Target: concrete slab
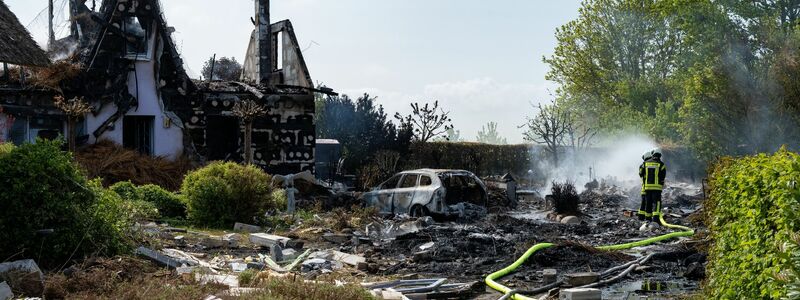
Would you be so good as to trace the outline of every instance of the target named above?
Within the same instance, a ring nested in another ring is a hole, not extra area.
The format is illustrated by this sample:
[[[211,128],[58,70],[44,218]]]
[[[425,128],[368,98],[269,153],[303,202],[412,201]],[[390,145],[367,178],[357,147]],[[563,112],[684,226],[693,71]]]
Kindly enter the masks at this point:
[[[599,281],[600,274],[593,272],[584,272],[582,273],[576,273],[566,274],[565,276],[567,284],[574,287],[581,286],[593,283]]]
[[[556,282],[558,273],[556,269],[545,269],[541,272],[543,272],[543,280],[545,284],[548,284]]]
[[[574,289],[561,289],[559,296],[559,300],[602,300],[602,295],[600,289],[586,288],[576,288]]]
[[[257,233],[262,231],[262,227],[243,223],[238,222],[234,224],[234,230],[239,231],[251,233]]]
[[[365,263],[366,259],[364,257],[357,255],[349,254],[334,250],[333,252],[332,250],[333,256],[333,260],[337,261],[353,266],[358,266],[359,263]]]
[[[254,233],[249,236],[250,242],[260,246],[269,247],[276,244],[282,246],[280,247],[285,247],[286,245],[291,239],[285,237],[263,233]]]

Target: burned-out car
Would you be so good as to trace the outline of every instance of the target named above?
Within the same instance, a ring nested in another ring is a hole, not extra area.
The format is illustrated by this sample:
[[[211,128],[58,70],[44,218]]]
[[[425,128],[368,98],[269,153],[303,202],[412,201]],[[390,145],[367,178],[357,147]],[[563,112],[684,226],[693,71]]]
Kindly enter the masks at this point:
[[[406,213],[416,217],[428,215],[454,215],[463,214],[464,203],[468,203],[486,206],[488,199],[487,189],[483,182],[471,172],[462,170],[447,170],[420,169],[400,172],[382,183],[371,191],[362,195],[365,203],[369,206],[378,208],[380,213],[389,214],[397,214]]]

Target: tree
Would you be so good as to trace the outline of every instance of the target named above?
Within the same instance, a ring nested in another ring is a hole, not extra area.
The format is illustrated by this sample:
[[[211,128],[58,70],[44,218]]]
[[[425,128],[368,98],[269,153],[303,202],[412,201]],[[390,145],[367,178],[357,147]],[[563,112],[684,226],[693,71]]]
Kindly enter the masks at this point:
[[[85,102],[83,97],[77,97],[67,100],[62,96],[60,95],[54,97],[54,105],[59,109],[63,111],[67,117],[68,143],[69,151],[74,152],[76,149],[76,142],[77,136],[76,125],[79,120],[92,111],[91,106]]]
[[[419,142],[427,142],[434,138],[439,137],[446,138],[448,131],[453,129],[452,121],[449,117],[449,111],[445,111],[439,107],[438,101],[434,101],[433,105],[426,103],[422,106],[418,103],[411,103],[412,113],[404,118],[403,116],[398,113],[395,114],[395,118],[404,124],[407,124],[413,128],[414,139]]]
[[[205,64],[202,69],[202,73],[205,78],[209,78],[211,75],[213,66],[213,80],[239,81],[242,73],[242,65],[237,61],[235,57],[223,57],[219,58],[214,61],[212,56]]]
[[[707,159],[726,154],[743,154],[775,151],[784,143],[795,149],[800,146],[800,87],[796,79],[800,72],[799,32],[800,8],[796,1],[761,0],[749,1],[720,0],[585,0],[580,9],[578,18],[560,27],[556,34],[557,44],[553,55],[543,59],[550,67],[547,78],[560,84],[556,96],[559,108],[569,111],[585,125],[607,134],[631,130],[649,134],[659,141],[688,146],[698,158]],[[572,134],[580,137],[585,132],[584,128]]]
[[[248,99],[235,103],[231,113],[240,118],[245,127],[243,144],[244,144],[245,164],[253,164],[252,137],[252,124],[254,119],[259,116],[264,115],[267,111],[266,107],[259,104],[252,100]]]
[[[524,134],[524,140],[537,143],[544,146],[546,151],[552,158],[554,165],[558,166],[559,160],[559,149],[563,146],[568,134],[568,130],[570,126],[570,118],[568,113],[557,106],[554,101],[546,105],[539,104],[534,108],[538,108],[538,113],[533,117],[527,117],[527,123],[520,127],[527,128]]]
[[[508,144],[506,138],[500,136],[499,132],[497,130],[497,122],[490,122],[485,125],[482,128],[478,133],[477,137],[477,141],[481,143],[500,145]]]
[[[460,130],[456,130],[453,128],[449,128],[444,135],[433,138],[432,141],[439,142],[463,142],[464,140],[460,135]]]
[[[339,141],[343,148],[345,158],[344,169],[350,172],[354,172],[366,164],[381,150],[389,150],[405,155],[408,151],[413,134],[410,125],[402,123],[398,126],[390,121],[382,106],[375,104],[377,98],[366,93],[354,101],[346,95],[318,98],[316,105],[317,109],[316,122],[317,138],[334,139]]]

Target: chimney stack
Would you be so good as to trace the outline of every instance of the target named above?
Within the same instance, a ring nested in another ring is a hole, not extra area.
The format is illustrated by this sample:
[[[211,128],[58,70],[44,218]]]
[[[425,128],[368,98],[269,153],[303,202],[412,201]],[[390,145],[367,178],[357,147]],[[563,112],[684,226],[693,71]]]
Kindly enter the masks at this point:
[[[256,27],[258,42],[257,40],[258,64],[258,80],[260,84],[269,84],[270,75],[272,74],[272,40],[271,42],[272,36],[270,28],[269,0],[256,0]]]

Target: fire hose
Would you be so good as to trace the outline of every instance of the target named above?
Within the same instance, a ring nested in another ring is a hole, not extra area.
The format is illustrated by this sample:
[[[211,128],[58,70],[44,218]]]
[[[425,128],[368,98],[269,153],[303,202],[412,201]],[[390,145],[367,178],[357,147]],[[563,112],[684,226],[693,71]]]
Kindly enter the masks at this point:
[[[485,283],[491,288],[504,294],[504,299],[525,300],[532,300],[536,299],[521,294],[495,281],[496,280],[513,272],[527,260],[532,255],[537,251],[555,246],[553,243],[538,243],[529,248],[526,252],[510,265],[500,270],[490,274],[485,279]],[[694,235],[694,230],[688,227],[668,223],[664,220],[663,215],[659,215],[660,224],[668,228],[680,230],[680,231],[670,233],[637,241],[622,244],[601,246],[596,249],[609,251],[622,250],[649,245],[655,243],[666,240],[679,237],[686,237]]]

